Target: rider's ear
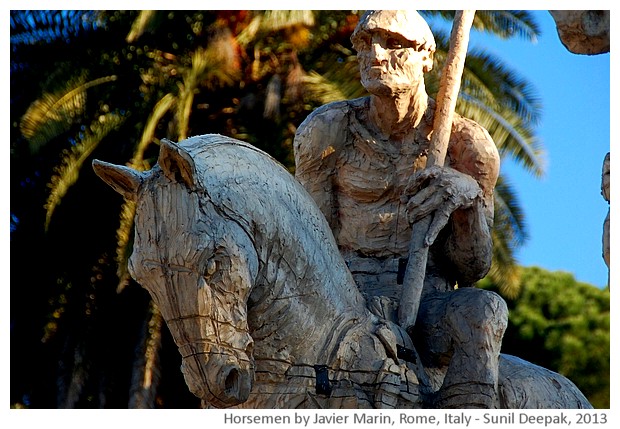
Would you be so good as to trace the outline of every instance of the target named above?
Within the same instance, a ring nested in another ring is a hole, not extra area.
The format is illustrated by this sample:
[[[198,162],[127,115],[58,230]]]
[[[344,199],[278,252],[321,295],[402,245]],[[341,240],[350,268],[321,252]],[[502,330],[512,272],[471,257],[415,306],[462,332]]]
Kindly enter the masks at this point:
[[[427,53],[423,58],[423,72],[426,73],[431,71],[433,67],[434,56],[434,52],[427,52]]]
[[[184,184],[191,189],[195,186],[194,178],[195,172],[195,164],[189,153],[179,145],[166,139],[162,139],[161,144],[158,162],[164,173],[171,181]]]

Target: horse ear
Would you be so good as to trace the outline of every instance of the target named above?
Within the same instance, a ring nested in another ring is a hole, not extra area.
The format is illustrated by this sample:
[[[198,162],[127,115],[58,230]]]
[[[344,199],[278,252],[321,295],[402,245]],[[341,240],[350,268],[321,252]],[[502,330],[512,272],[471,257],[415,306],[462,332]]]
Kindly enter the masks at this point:
[[[94,159],[92,164],[95,172],[102,180],[127,199],[131,200],[135,200],[138,188],[143,181],[141,173],[128,167],[116,165]]]
[[[162,139],[159,154],[158,163],[166,176],[172,181],[184,184],[190,188],[195,186],[194,178],[195,172],[195,165],[193,160],[187,151],[177,144],[166,139]]]

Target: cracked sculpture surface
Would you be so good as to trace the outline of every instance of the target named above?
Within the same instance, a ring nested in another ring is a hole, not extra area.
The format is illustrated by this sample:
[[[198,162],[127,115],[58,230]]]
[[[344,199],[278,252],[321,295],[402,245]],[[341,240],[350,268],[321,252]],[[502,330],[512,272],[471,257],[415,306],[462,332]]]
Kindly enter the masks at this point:
[[[445,165],[425,169],[437,103],[426,95],[423,74],[433,66],[434,38],[421,16],[412,11],[369,11],[362,18],[351,38],[359,59],[362,82],[370,96],[328,104],[316,110],[300,125],[295,140],[296,178],[266,154],[248,144],[220,135],[197,136],[178,143],[163,140],[157,165],[145,173],[95,160],[96,173],[119,193],[136,202],[135,241],[129,267],[133,277],[148,290],[163,315],[182,356],[182,370],[189,388],[208,407],[268,408],[585,408],[591,406],[574,384],[562,376],[512,356],[500,354],[501,341],[507,322],[507,307],[499,295],[471,287],[489,271],[492,250],[493,192],[499,169],[499,156],[489,133],[473,121],[454,115]],[[420,302],[400,308],[413,225],[429,214],[433,218],[424,240],[429,250]],[[399,314],[417,314],[412,325],[399,323]]]

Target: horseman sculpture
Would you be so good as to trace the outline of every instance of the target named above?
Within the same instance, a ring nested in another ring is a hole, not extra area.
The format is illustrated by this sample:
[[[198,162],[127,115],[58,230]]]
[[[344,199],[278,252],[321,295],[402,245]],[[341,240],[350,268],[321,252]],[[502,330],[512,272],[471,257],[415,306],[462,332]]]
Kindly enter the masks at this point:
[[[432,67],[434,40],[425,22],[416,12],[371,11],[363,16],[351,39],[360,57],[362,81],[371,96],[327,105],[311,114],[298,129],[295,141],[297,180],[270,156],[243,142],[217,135],[196,136],[176,144],[163,139],[157,166],[145,173],[95,160],[94,169],[107,184],[136,204],[134,250],[128,266],[133,277],[147,289],[159,307],[183,358],[182,370],[190,390],[207,406],[270,408],[590,408],[590,404],[569,379],[499,351],[507,319],[506,304],[497,294],[468,287],[487,273],[490,264],[493,190],[499,169],[499,157],[489,134],[475,122],[457,116],[453,123],[445,167],[425,168],[436,103],[424,91],[423,73]],[[429,258],[415,326],[400,326],[398,314],[413,222],[429,214],[434,217],[428,236]]]

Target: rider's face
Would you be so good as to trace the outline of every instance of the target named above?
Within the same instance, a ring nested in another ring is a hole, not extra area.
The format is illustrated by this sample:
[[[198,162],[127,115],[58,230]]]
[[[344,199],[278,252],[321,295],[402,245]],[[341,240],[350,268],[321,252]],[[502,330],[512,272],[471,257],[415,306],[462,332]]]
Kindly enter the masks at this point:
[[[414,42],[408,40],[398,34],[382,30],[373,30],[368,32],[361,33],[355,41],[354,46],[358,53],[358,60],[360,65],[361,83],[370,93],[378,95],[390,95],[407,89],[418,84],[423,78],[423,74],[432,67],[432,56],[429,51],[420,47]]]

